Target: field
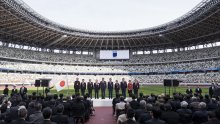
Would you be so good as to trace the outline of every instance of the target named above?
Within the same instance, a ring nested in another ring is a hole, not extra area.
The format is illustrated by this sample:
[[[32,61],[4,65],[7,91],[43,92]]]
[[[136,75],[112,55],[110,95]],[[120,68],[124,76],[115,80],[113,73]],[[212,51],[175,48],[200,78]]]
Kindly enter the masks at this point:
[[[146,95],[153,93],[157,95],[164,93],[164,87],[162,86],[143,86],[141,87],[140,88],[139,93],[141,92],[145,94]],[[55,88],[51,89],[51,93],[54,94],[58,94],[63,93],[64,95],[65,96],[74,94],[74,89],[71,87],[70,87],[68,92],[68,88],[65,89],[59,92],[57,92]],[[185,93],[187,87],[180,86],[182,87],[176,87],[176,92]],[[28,87],[28,94],[31,94],[33,92],[37,92],[37,88],[33,87]],[[203,94],[208,94],[208,87],[201,87],[203,92]],[[39,88],[39,93],[43,93],[43,88]],[[108,97],[108,92],[106,89],[106,97]],[[171,88],[170,90],[172,94],[173,90],[173,89]],[[193,91],[195,90],[195,87],[192,87]],[[1,89],[0,91],[1,95],[3,91]],[[101,94],[101,92],[99,92],[99,97]],[[115,94],[113,91],[113,96],[115,96]],[[11,92],[11,87],[9,87],[9,88]],[[94,90],[93,92],[93,98],[94,96]],[[167,90],[168,92],[168,87]]]

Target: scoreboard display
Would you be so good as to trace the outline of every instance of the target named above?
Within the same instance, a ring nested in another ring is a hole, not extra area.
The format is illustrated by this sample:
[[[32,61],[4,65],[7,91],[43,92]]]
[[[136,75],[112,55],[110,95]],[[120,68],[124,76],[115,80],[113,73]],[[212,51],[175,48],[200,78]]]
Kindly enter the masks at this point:
[[[100,59],[107,60],[122,60],[129,59],[129,50],[100,50]]]

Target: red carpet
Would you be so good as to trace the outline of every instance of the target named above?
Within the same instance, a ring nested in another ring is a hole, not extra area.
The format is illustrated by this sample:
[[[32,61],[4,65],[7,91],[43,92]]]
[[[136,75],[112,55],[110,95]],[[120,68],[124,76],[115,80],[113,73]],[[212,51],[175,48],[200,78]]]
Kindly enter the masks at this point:
[[[112,107],[96,107],[95,110],[95,116],[92,116],[88,122],[85,124],[116,124],[116,122],[115,118],[112,114]]]

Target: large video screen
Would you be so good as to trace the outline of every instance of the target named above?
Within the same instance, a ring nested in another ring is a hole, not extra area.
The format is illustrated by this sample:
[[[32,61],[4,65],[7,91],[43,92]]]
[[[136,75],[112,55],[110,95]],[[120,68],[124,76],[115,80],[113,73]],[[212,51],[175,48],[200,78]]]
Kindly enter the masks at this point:
[[[129,50],[100,50],[100,59],[114,60],[115,58],[115,60],[120,59],[129,59]]]

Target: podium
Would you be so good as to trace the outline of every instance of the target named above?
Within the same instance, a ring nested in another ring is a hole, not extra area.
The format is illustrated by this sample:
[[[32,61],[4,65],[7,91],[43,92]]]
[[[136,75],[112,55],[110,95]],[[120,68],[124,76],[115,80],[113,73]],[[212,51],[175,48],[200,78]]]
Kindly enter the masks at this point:
[[[170,96],[171,90],[169,89],[172,89],[172,94],[174,92],[175,94],[176,90],[176,87],[180,86],[179,85],[179,83],[180,81],[176,79],[164,79],[164,92],[166,96],[167,94],[167,86],[168,88],[168,92]]]

